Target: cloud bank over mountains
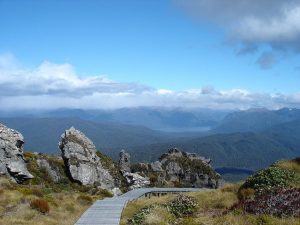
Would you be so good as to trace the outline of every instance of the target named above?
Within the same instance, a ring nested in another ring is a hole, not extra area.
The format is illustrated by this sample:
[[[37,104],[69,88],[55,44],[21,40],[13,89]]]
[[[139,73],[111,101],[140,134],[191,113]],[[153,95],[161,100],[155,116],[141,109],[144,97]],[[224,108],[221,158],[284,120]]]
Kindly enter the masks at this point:
[[[280,54],[287,52],[300,53],[300,0],[294,0],[233,0],[174,0],[177,4],[191,15],[196,18],[214,23],[222,27],[228,34],[228,39],[240,47],[238,54],[254,53],[261,49],[263,51],[256,62],[264,68],[268,68],[276,62],[275,58],[280,58]],[[270,60],[270,53],[274,59]]]
[[[0,104],[2,109],[51,109],[64,107],[67,108],[110,109],[126,107],[152,106],[159,107],[205,108],[220,109],[245,109],[253,107],[282,108],[280,107],[296,107],[300,105],[300,93],[288,94],[256,93],[241,89],[235,89],[219,91],[210,86],[205,86],[198,89],[177,91],[162,89],[157,89],[137,83],[129,83],[113,81],[104,76],[79,76],[71,64],[56,64],[49,62],[44,62],[36,68],[30,69],[20,67],[14,58],[11,54],[0,55]]]

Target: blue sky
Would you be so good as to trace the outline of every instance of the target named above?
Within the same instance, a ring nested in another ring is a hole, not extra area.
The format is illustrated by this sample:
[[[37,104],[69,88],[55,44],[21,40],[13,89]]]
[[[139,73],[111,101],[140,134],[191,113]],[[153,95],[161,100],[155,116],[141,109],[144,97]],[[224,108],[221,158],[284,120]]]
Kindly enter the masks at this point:
[[[199,0],[204,4],[199,6],[192,0],[188,0],[184,3],[174,0],[155,0],[151,1],[145,0],[94,0],[88,1],[78,0],[74,1],[68,0],[29,0],[25,1],[17,0],[0,0],[0,53],[3,57],[13,61],[14,67],[26,71],[34,71],[46,62],[56,65],[70,65],[77,75],[83,79],[94,76],[104,76],[113,82],[127,83],[137,83],[157,90],[164,89],[179,93],[187,90],[202,89],[208,87],[213,88],[219,92],[239,89],[262,94],[272,94],[279,93],[285,95],[299,93],[300,76],[298,46],[293,45],[294,41],[288,38],[275,42],[276,32],[271,38],[268,33],[264,38],[253,36],[249,41],[240,28],[235,32],[228,28],[232,27],[234,19],[242,19],[249,12],[237,13],[234,18],[229,18],[224,12],[224,17],[208,14],[211,8],[216,14],[221,10],[214,1]],[[255,52],[248,54],[237,54],[250,46],[255,46]],[[285,15],[287,19],[282,19],[278,26],[288,26],[291,20],[289,16]],[[269,17],[273,19],[278,9],[282,6],[282,1],[276,1],[279,5]],[[258,13],[257,17],[261,23],[260,28],[264,27],[264,17]],[[262,4],[256,0],[252,4]],[[30,94],[22,93],[23,97]],[[1,75],[9,76],[6,72]],[[205,13],[204,8],[208,7]]]

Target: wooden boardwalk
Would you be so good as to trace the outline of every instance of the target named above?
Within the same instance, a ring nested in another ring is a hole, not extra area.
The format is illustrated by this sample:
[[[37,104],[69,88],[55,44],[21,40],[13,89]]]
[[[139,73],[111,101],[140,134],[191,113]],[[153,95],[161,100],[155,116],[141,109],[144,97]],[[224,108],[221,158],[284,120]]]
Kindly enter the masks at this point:
[[[128,192],[120,196],[115,197],[111,198],[104,198],[106,199],[96,201],[81,217],[76,223],[75,225],[119,225],[120,220],[122,212],[128,201],[134,200],[144,196],[150,193],[171,193],[190,192],[203,191],[207,189],[191,188],[143,188],[141,189],[136,189]]]

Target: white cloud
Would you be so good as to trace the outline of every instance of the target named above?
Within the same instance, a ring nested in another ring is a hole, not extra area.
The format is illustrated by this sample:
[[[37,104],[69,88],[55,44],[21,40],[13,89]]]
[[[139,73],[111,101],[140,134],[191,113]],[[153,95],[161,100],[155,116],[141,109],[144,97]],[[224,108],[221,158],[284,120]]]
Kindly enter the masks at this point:
[[[276,53],[286,51],[300,53],[300,0],[221,0],[173,0],[184,10],[194,17],[203,21],[208,21],[216,24],[221,27],[227,32],[230,43],[234,43],[241,47],[238,53],[240,55],[248,53],[256,53],[257,48],[261,46],[268,46]],[[271,67],[273,63],[267,62],[266,67],[264,64],[260,64],[264,69]]]
[[[103,76],[98,76],[82,77],[77,74],[72,65],[68,64],[54,64],[46,61],[36,68],[32,69],[21,68],[12,63],[15,61],[11,55],[0,55],[0,101],[1,109],[36,109],[71,108],[118,108],[127,107],[150,106],[173,107],[228,109],[245,109],[253,107],[282,108],[280,107],[294,107],[300,105],[300,93],[296,93],[288,95],[282,94],[255,93],[241,89],[235,89],[218,91],[212,86],[206,86],[202,88],[189,90],[176,91],[165,89],[156,89],[143,85],[135,83],[125,83],[113,81]]]

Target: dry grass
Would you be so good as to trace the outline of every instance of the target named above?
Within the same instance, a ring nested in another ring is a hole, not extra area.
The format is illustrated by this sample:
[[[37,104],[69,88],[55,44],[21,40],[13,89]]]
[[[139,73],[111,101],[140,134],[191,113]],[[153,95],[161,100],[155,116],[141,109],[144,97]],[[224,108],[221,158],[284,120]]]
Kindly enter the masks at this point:
[[[248,214],[244,214],[239,211],[232,211],[228,213],[228,209],[236,203],[238,202],[237,193],[241,184],[229,184],[220,189],[204,192],[191,193],[187,194],[196,198],[199,204],[199,208],[192,216],[184,218],[178,218],[175,220],[168,212],[164,212],[161,208],[156,209],[145,218],[144,225],[163,225],[174,224],[174,220],[179,225],[300,225],[300,221],[299,218],[288,218],[282,219],[264,215],[260,216]],[[153,197],[150,199],[142,199],[129,203],[123,212],[121,223],[121,225],[126,225],[128,219],[132,217],[138,210],[146,206],[156,203],[165,203],[173,199],[176,196],[166,196],[161,198]]]
[[[183,225],[195,225],[193,224],[206,225],[300,225],[300,223],[299,219],[292,218],[284,219],[277,218],[269,216],[260,216],[245,214],[247,215],[242,215],[226,214],[226,215],[214,217],[206,216],[194,218],[190,218],[191,223],[187,223]]]
[[[144,198],[138,199],[129,203],[123,211],[121,220],[120,225],[125,225],[127,224],[127,220],[130,218],[142,208],[153,204],[158,204],[167,202],[172,200],[176,196],[172,195],[165,195],[167,196],[157,197],[151,197],[150,199],[146,198]]]
[[[295,172],[300,174],[300,163],[298,158],[298,160],[294,159],[296,160],[283,160],[276,163],[277,166],[282,168],[285,169]]]
[[[213,209],[211,208],[218,209],[228,209],[238,202],[238,199],[236,194],[232,192],[230,192],[219,190],[214,190],[206,192],[193,193],[187,194],[194,197],[198,200],[199,208],[200,209]]]
[[[175,217],[164,208],[159,207],[155,209],[149,214],[145,218],[144,224],[147,225],[169,225],[174,224]]]
[[[95,198],[88,205],[85,201],[84,205],[77,201],[77,198],[82,194],[74,192],[50,193],[42,197],[49,203],[50,209],[49,213],[45,214],[41,213],[30,207],[30,202],[37,198],[34,190],[32,194],[28,194],[28,192],[22,193],[16,188],[10,188],[15,185],[4,177],[0,177],[0,188],[3,192],[0,196],[0,224],[11,225],[73,225],[77,221],[80,216],[93,202]],[[35,187],[31,187],[27,186],[26,188],[33,188],[33,191]]]

